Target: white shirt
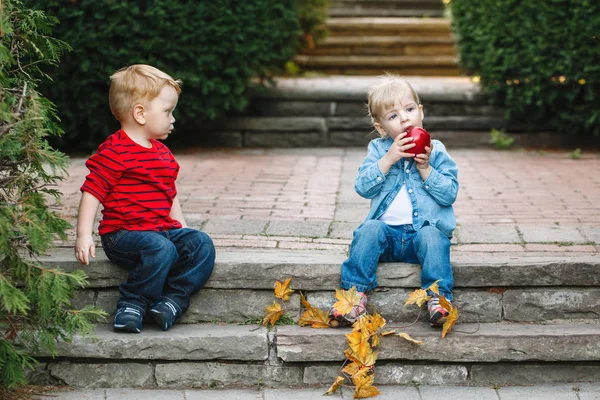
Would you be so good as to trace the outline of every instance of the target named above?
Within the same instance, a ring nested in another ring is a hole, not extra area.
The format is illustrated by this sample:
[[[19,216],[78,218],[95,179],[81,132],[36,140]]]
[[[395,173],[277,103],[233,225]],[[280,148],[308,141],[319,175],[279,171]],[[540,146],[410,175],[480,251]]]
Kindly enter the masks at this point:
[[[381,221],[391,226],[400,225],[411,224],[413,223],[412,216],[413,209],[411,201],[405,185],[403,185],[385,213],[378,219]],[[407,164],[405,161],[405,167]]]

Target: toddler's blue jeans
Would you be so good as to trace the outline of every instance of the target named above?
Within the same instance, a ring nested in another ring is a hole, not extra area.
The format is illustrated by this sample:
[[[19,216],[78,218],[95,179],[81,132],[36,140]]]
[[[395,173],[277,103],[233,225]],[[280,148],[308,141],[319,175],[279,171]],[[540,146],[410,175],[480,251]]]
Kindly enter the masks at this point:
[[[346,290],[356,286],[358,291],[365,292],[377,286],[376,270],[379,262],[397,262],[418,263],[422,266],[421,279],[421,288],[426,288],[437,280],[442,280],[438,283],[441,295],[452,301],[453,278],[450,260],[450,240],[438,229],[431,225],[425,225],[417,231],[410,225],[390,226],[378,220],[369,220],[360,225],[355,231],[351,245],[349,258],[342,263],[341,280],[341,287]]]
[[[132,307],[139,310],[144,315],[149,307],[162,299],[170,299],[178,307],[179,315],[186,311],[190,303],[190,297],[200,289],[210,277],[214,266],[215,250],[211,238],[203,232],[187,228],[162,231],[133,231],[121,230],[101,236],[102,245],[107,256],[110,260],[128,271],[128,280],[120,285],[120,297],[118,307]]]

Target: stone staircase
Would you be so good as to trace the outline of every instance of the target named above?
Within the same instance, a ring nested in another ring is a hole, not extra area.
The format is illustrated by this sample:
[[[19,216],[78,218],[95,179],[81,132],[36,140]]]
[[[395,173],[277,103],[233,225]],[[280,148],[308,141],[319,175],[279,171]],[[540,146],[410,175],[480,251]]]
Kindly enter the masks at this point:
[[[387,72],[408,76],[458,76],[462,74],[458,67],[457,56],[450,26],[450,20],[443,18],[443,2],[429,0],[418,2],[407,0],[369,1],[343,1],[333,1],[326,24],[330,36],[314,48],[305,50],[294,59],[302,70],[335,75],[380,75]]]
[[[331,0],[328,12],[328,16],[333,18],[340,17],[442,17],[444,13],[444,3],[440,0]]]
[[[343,254],[276,250],[250,250],[219,248],[214,272],[207,284],[193,299],[191,307],[181,322],[165,334],[149,322],[141,334],[114,333],[110,325],[97,326],[93,339],[77,338],[73,343],[59,343],[59,358],[53,359],[40,355],[41,364],[31,376],[32,382],[47,384],[65,383],[77,387],[206,387],[239,385],[298,386],[332,383],[343,363],[347,329],[322,329],[285,325],[269,329],[248,323],[263,317],[263,308],[274,300],[272,289],[275,281],[292,277],[292,288],[297,291],[286,304],[286,313],[296,321],[302,312],[298,292],[303,291],[313,306],[328,308],[334,301]],[[596,254],[565,257],[515,257],[511,254],[487,253],[458,253],[452,259],[456,283],[455,302],[460,311],[459,323],[445,339],[423,320],[413,323],[418,314],[415,306],[403,307],[408,294],[419,286],[420,266],[410,264],[381,264],[378,272],[380,288],[370,296],[370,308],[387,318],[389,329],[398,328],[425,343],[418,346],[393,336],[383,338],[376,367],[375,384],[457,384],[494,385],[594,381],[600,381],[600,260]],[[91,286],[78,293],[76,305],[94,304],[113,314],[118,294],[117,284],[126,276],[98,251],[97,258],[86,268]],[[57,249],[42,262],[70,270],[81,268],[72,260],[71,249]]]

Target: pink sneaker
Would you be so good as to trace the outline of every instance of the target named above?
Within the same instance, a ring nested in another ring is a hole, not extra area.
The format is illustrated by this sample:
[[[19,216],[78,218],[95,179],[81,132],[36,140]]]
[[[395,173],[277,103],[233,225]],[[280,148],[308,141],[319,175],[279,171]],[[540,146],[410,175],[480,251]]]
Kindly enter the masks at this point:
[[[440,305],[438,297],[431,297],[429,300],[427,305],[429,314],[429,321],[432,326],[437,326],[442,325],[446,322],[446,318],[450,312]]]
[[[332,308],[330,311],[330,318],[336,321],[340,322],[344,322],[352,324],[366,313],[367,301],[367,297],[365,293],[361,292],[356,292],[361,298],[359,304],[354,306],[348,313],[343,315],[339,313],[336,309]],[[335,323],[333,326],[337,326]]]

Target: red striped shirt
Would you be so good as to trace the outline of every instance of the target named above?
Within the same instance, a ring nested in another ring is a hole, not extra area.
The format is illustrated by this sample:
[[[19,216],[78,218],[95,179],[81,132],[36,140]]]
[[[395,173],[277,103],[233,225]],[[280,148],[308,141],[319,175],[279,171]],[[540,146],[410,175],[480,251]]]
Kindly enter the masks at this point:
[[[81,189],[95,196],[103,204],[102,217],[99,226],[99,234],[103,235],[120,229],[156,231],[182,227],[181,223],[169,217],[173,201],[177,193],[175,183],[180,167],[170,150],[162,143],[156,140],[151,140],[152,148],[145,148],[132,141],[122,129],[107,138],[98,148],[97,152],[88,159],[86,166],[90,171]]]

